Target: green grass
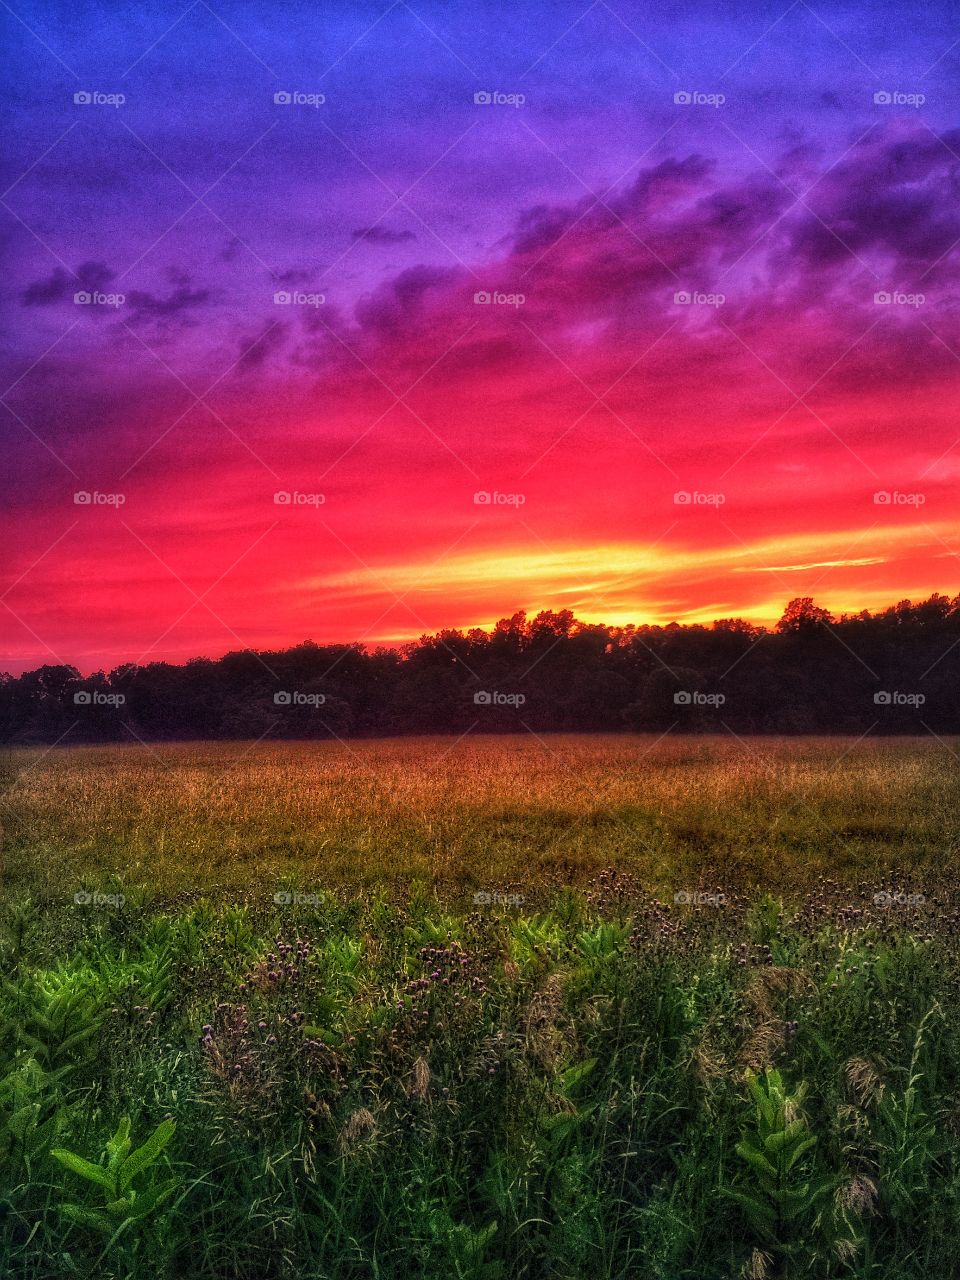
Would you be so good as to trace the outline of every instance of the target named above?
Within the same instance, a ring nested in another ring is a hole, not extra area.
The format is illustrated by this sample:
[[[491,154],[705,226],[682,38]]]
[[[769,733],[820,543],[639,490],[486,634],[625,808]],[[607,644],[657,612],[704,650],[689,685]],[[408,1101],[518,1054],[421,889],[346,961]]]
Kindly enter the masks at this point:
[[[929,741],[566,738],[308,744],[237,744],[24,751],[8,756],[0,946],[0,1275],[36,1280],[65,1277],[314,1278],[726,1280],[735,1276],[919,1280],[956,1274],[960,1245],[960,891],[954,863],[960,776],[948,746]]]

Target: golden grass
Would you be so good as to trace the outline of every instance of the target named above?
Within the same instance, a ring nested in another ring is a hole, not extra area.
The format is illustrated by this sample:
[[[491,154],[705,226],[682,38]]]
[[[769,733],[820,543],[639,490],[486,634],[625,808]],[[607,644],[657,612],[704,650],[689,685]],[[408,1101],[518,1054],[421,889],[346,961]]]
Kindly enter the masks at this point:
[[[58,894],[82,876],[149,884],[164,892],[205,890],[254,891],[290,875],[307,889],[419,878],[445,886],[517,884],[549,890],[565,882],[582,882],[606,865],[630,868],[652,886],[696,882],[706,875],[728,883],[777,887],[808,882],[821,872],[848,878],[881,877],[892,870],[952,867],[957,854],[960,771],[952,745],[931,739],[852,739],[535,735],[513,737],[421,738],[344,742],[190,743],[16,750],[5,756],[4,878]]]

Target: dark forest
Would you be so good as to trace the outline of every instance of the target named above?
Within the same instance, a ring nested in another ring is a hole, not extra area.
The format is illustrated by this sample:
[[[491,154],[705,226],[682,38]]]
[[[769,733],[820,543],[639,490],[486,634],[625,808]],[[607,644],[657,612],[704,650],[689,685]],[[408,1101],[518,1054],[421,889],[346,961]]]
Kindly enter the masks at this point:
[[[793,599],[773,630],[730,618],[707,625],[609,626],[578,622],[570,611],[514,614],[490,630],[443,631],[397,648],[366,649],[362,644],[321,645],[308,641],[281,651],[236,650],[220,658],[128,665],[84,677],[73,666],[55,665],[0,679],[0,736],[7,743],[205,739],[310,738],[480,732],[645,731],[767,733],[960,733],[960,599],[937,594],[922,603],[902,602],[881,612],[833,617],[809,598]]]

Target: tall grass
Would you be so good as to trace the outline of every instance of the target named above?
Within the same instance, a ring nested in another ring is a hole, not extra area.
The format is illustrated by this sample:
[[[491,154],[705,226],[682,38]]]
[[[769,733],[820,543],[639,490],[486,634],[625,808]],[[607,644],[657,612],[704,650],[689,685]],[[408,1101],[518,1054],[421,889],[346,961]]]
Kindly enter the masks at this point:
[[[13,751],[0,762],[7,785],[7,882],[58,898],[88,871],[99,878],[115,873],[173,893],[205,887],[238,894],[288,873],[347,888],[417,878],[452,889],[520,878],[533,890],[584,881],[604,867],[619,865],[664,888],[697,874],[707,860],[729,881],[764,886],[775,867],[801,887],[819,874],[872,875],[904,863],[921,871],[957,851],[960,777],[950,746],[930,739],[836,739],[525,736],[518,737],[303,743],[185,744]]]

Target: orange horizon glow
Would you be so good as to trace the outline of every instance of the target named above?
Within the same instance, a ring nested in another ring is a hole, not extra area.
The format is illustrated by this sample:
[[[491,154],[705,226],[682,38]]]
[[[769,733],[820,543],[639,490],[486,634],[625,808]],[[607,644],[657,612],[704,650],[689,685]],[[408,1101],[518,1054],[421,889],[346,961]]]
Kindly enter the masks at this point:
[[[238,648],[277,649],[310,639],[316,642],[398,646],[439,630],[491,630],[497,621],[522,609],[531,618],[541,611],[570,609],[580,623],[615,625],[709,624],[723,618],[736,618],[771,629],[791,598],[808,594],[835,615],[880,611],[906,597],[888,586],[888,577],[910,563],[918,542],[937,545],[952,534],[951,526],[910,525],[871,532],[869,556],[841,556],[857,539],[846,532],[783,535],[741,545],[678,549],[624,543],[562,546],[551,550],[535,545],[522,553],[504,546],[412,562],[398,561],[346,568],[328,574],[282,581],[276,573],[270,589],[280,615],[289,613],[282,600],[288,596],[305,622],[301,630],[273,630],[241,616],[238,627],[221,620],[222,599],[211,614],[171,577],[168,589],[182,596],[176,624],[149,646],[122,654],[81,651],[80,668],[219,655]],[[943,580],[936,572],[947,553],[933,552],[930,577],[912,597],[916,601],[942,591]],[[332,622],[323,629],[309,625],[309,614],[331,617],[322,602],[336,600]],[[221,629],[221,642],[201,645],[198,619],[209,633]],[[745,584],[734,597],[716,590],[716,582]],[[359,631],[337,626],[336,617],[363,619]],[[48,650],[40,662],[55,662],[60,656]],[[127,587],[120,580],[114,587],[118,601]],[[237,618],[238,597],[232,594],[231,616]],[[156,562],[158,590],[163,567]],[[857,585],[843,586],[845,576]]]

